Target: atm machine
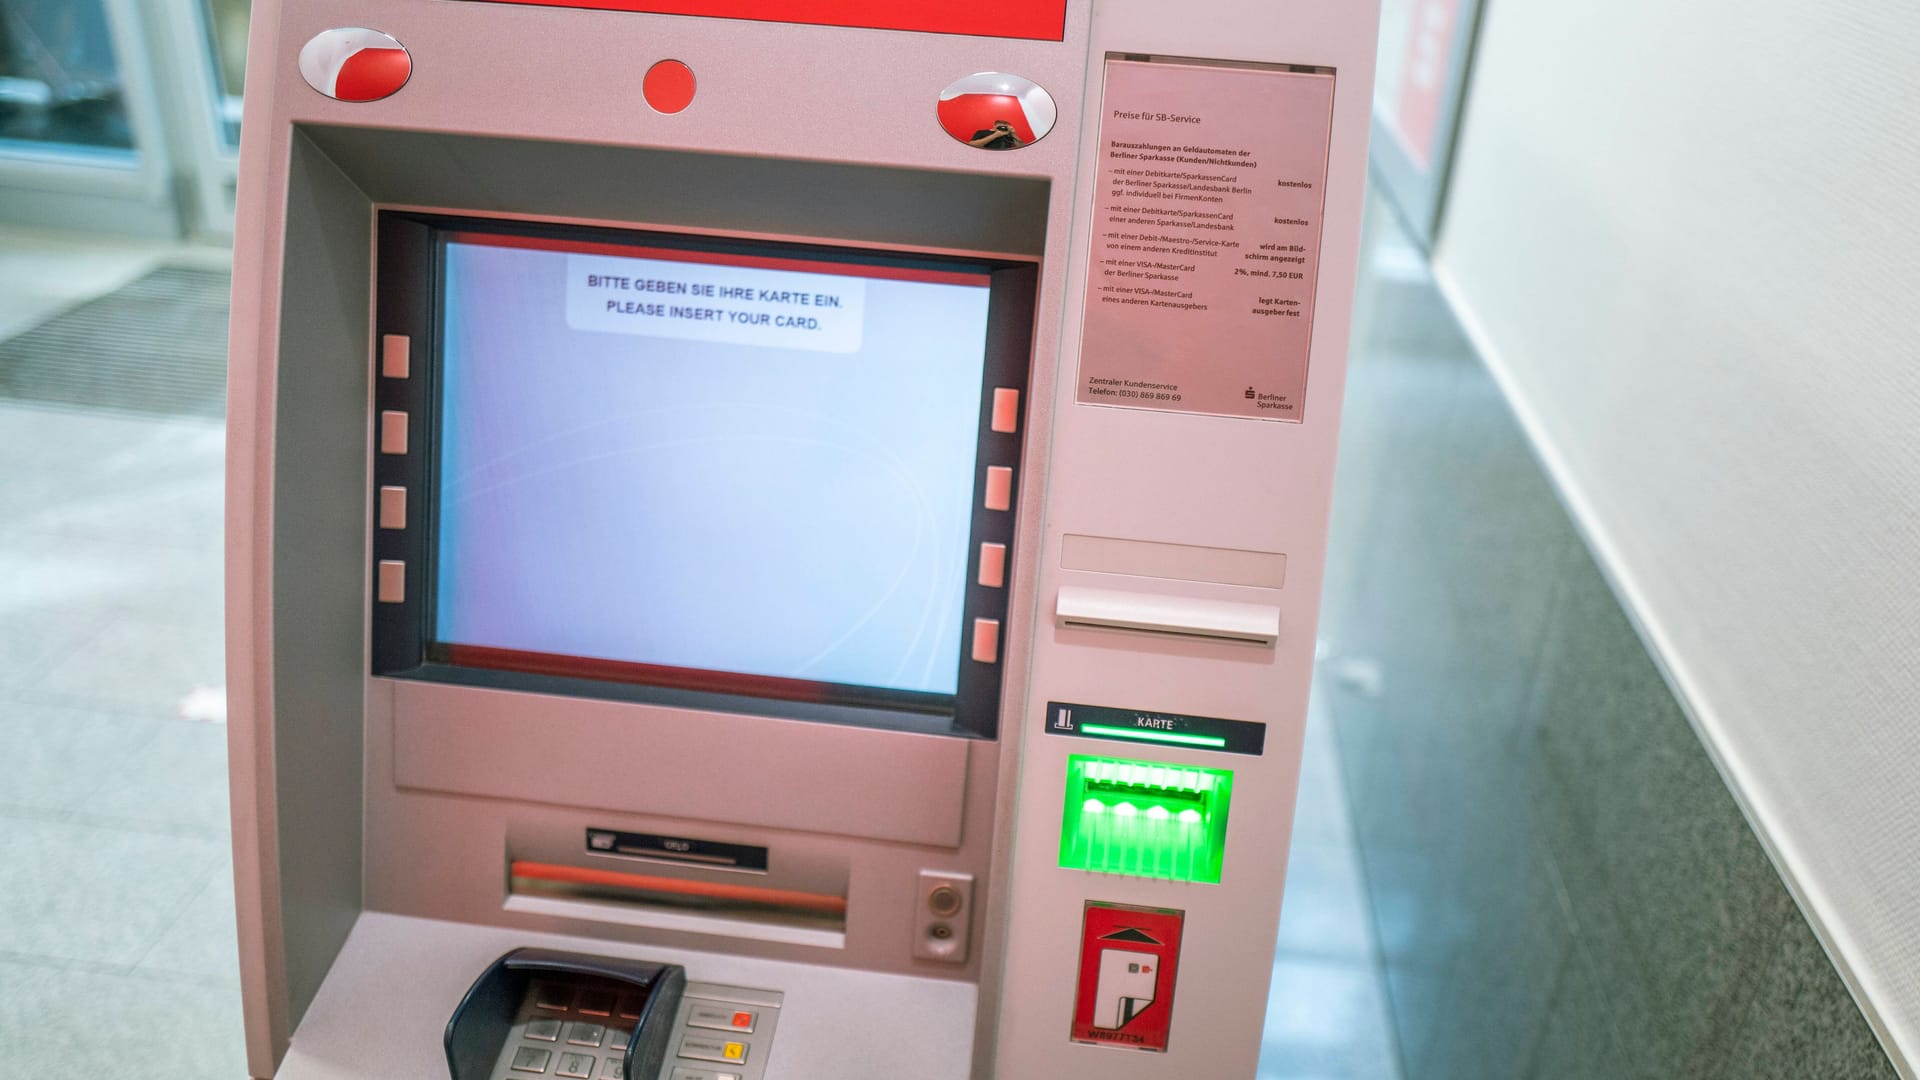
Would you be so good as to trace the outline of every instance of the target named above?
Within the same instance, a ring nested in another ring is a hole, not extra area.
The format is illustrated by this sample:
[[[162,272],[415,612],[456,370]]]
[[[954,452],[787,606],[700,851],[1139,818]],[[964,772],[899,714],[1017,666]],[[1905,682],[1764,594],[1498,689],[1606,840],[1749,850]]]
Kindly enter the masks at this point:
[[[971,4],[780,0],[262,0],[255,4],[238,205],[228,424],[228,651],[235,864],[249,1068],[255,1077],[714,1080],[1250,1077],[1255,1070],[1283,886],[1313,648],[1359,231],[1376,19],[1374,4],[1284,0],[975,0]]]

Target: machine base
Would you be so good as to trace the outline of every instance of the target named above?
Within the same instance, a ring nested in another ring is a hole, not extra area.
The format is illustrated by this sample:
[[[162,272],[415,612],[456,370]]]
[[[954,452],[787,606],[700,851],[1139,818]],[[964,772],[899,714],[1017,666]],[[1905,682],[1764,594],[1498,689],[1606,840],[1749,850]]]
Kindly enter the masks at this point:
[[[362,913],[301,1024],[276,1076],[282,1080],[364,1080],[369,1077],[445,1080],[447,1068],[443,1037],[450,1012],[477,975],[509,948],[531,946],[682,964],[695,980],[783,991],[778,1041],[765,1064],[764,1080],[833,1076],[839,1080],[890,1080],[907,1075],[924,1080],[966,1080],[970,1073],[977,1002],[976,987],[966,983],[746,958],[378,913]],[[392,992],[400,981],[409,986],[403,995]]]

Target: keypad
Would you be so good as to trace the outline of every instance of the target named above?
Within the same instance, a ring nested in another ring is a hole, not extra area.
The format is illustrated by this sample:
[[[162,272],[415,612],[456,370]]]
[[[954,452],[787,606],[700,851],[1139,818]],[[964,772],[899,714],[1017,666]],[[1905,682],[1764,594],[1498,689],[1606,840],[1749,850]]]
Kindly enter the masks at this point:
[[[625,995],[595,987],[544,979],[531,987],[523,1001],[512,1032],[492,1074],[492,1080],[514,1080],[538,1076],[577,1080],[624,1080],[624,1062],[634,1023],[646,1000],[643,994]],[[627,1012],[633,1015],[621,1019],[614,1014]]]
[[[511,1033],[488,1080],[625,1080],[625,1061],[639,1016],[646,1006],[645,994],[628,994],[577,978],[536,976],[520,1005]],[[668,1059],[665,1074],[676,1080],[763,1080],[782,999],[777,992],[690,982],[673,1014],[659,1016],[659,1022],[672,1024],[665,1048]],[[660,1073],[635,1079],[654,1080]]]

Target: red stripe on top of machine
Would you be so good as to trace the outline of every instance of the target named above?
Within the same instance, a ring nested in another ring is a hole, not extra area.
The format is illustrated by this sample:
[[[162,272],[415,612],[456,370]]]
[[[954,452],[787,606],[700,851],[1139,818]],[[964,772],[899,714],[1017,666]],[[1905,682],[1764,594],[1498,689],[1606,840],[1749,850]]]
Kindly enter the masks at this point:
[[[863,28],[1056,41],[1064,40],[1066,0],[981,0],[902,3],[898,0],[493,0],[508,3]]]

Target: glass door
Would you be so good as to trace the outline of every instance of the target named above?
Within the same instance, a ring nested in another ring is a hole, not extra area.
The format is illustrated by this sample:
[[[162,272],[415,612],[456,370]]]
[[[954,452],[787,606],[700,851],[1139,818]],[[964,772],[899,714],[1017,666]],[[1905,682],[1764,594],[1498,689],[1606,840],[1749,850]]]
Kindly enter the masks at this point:
[[[0,0],[0,215],[14,223],[55,227],[87,227],[136,235],[167,235],[178,231],[177,217],[170,202],[157,101],[136,0]]]
[[[241,103],[244,86],[251,0],[204,0],[207,30],[212,50],[212,73],[216,119],[224,148],[229,155],[237,153],[241,116]]]
[[[0,8],[0,137],[11,150],[87,158],[125,164],[138,158],[116,50],[103,0],[10,0]]]
[[[1436,235],[1476,37],[1481,0],[1383,0],[1373,111],[1371,163],[1374,179],[1403,220],[1411,237],[1424,249],[1430,250]]]
[[[191,232],[216,237],[232,236],[233,203],[251,0],[149,0],[162,6],[170,45],[159,71],[168,108],[167,124],[175,157],[183,166],[177,174],[188,188],[177,193]]]
[[[159,237],[231,234],[232,203],[249,0],[0,0],[0,222]]]

